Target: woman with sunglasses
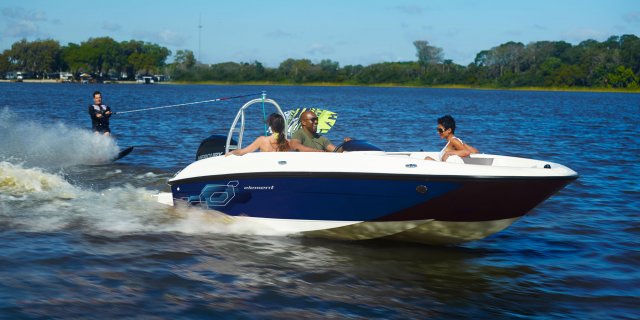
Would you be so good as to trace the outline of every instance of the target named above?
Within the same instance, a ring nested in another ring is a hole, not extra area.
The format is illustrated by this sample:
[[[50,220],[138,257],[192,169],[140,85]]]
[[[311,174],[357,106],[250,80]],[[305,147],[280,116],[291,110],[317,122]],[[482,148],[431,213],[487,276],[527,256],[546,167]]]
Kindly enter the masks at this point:
[[[437,127],[437,131],[441,139],[446,139],[447,143],[440,153],[439,158],[441,159],[434,159],[430,157],[424,158],[427,160],[437,160],[445,162],[451,156],[457,156],[461,158],[466,157],[473,153],[478,153],[478,150],[470,145],[464,143],[461,139],[457,138],[454,134],[456,126],[454,118],[449,115],[445,115],[437,120],[438,124]]]

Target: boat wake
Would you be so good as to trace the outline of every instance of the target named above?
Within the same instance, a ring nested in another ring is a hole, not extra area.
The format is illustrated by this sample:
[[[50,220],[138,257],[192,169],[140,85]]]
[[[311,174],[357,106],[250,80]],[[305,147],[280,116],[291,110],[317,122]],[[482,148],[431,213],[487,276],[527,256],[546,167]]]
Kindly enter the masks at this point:
[[[74,185],[68,181],[60,174],[50,173],[40,168],[26,168],[21,164],[13,164],[2,160],[0,167],[0,228],[7,230],[31,232],[80,232],[90,234],[103,234],[107,232],[117,235],[153,233],[216,234],[271,235],[281,235],[263,226],[236,220],[222,213],[191,207],[168,207],[157,202],[158,191],[134,186],[127,184],[98,191]],[[135,175],[132,179],[148,180],[152,173]]]
[[[61,123],[46,125],[30,121],[22,121],[6,108],[0,111],[0,202],[0,229],[17,231],[38,232],[76,231],[90,233],[112,232],[121,234],[140,233],[175,232],[191,234],[215,233],[236,234],[259,234],[266,229],[234,221],[224,214],[192,208],[169,208],[157,202],[158,191],[132,185],[144,186],[157,179],[166,180],[163,176],[152,173],[124,172],[120,169],[84,167],[78,165],[99,164],[111,161],[118,154],[119,149],[114,140],[108,137],[96,135],[87,130],[69,127]]]
[[[82,167],[82,165],[102,164],[110,162],[118,154],[119,149],[114,139],[99,135],[84,129],[69,127],[61,123],[45,124],[22,120],[7,108],[0,110],[0,203],[0,229],[17,231],[40,232],[75,231],[90,233],[112,232],[121,234],[142,233],[175,232],[190,234],[220,233],[225,234],[274,234],[266,228],[236,221],[222,213],[183,207],[170,208],[157,202],[158,190],[135,186],[145,186],[158,179],[165,181],[166,177],[150,172],[123,172],[120,168],[115,170],[105,167]]]
[[[12,112],[6,108],[0,111],[0,137],[0,161],[7,161],[13,163],[22,163],[30,167],[53,168],[62,168],[77,165],[101,164],[109,162],[117,156],[119,149],[115,141],[107,136],[97,135],[86,129],[69,127],[61,123],[49,124],[43,124],[30,121],[22,121]]]
[[[171,232],[194,234],[216,233],[220,234],[281,235],[267,227],[236,220],[220,212],[190,207],[168,207],[157,202],[158,190],[135,186],[149,186],[151,181],[161,180],[166,181],[167,177],[151,172],[124,172],[120,168],[113,170],[109,167],[85,167],[81,165],[103,164],[111,161],[120,151],[114,139],[93,133],[86,129],[70,127],[62,123],[46,124],[23,120],[7,108],[0,109],[0,202],[0,229],[17,231],[40,232],[76,231],[90,233],[112,232],[121,234]],[[131,171],[139,170],[132,166]]]

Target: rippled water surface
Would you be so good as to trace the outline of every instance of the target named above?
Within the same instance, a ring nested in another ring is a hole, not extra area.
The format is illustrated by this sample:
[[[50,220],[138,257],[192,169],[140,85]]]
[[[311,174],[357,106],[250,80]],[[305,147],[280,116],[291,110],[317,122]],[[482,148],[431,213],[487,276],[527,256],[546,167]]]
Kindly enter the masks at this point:
[[[337,87],[240,86],[96,85],[0,83],[0,319],[82,318],[347,318],[362,319],[449,318],[606,318],[637,319],[640,294],[640,184],[637,177],[640,172],[640,94]],[[435,133],[436,118],[449,113],[457,119],[457,135],[483,152],[543,159],[566,165],[579,173],[580,178],[504,231],[482,240],[455,247],[437,247],[380,241],[342,242],[275,236],[257,226],[232,223],[224,217],[185,208],[167,208],[155,202],[154,194],[168,190],[166,180],[194,159],[199,140],[213,133],[225,134],[238,108],[250,98],[114,115],[111,125],[116,141],[92,135],[87,109],[93,90],[102,90],[105,102],[118,112],[266,92],[286,110],[306,105],[338,111],[338,122],[327,136],[335,142],[346,136],[366,139],[389,151],[414,150],[439,150],[443,145]],[[114,164],[97,165],[127,146],[136,146],[132,154]]]

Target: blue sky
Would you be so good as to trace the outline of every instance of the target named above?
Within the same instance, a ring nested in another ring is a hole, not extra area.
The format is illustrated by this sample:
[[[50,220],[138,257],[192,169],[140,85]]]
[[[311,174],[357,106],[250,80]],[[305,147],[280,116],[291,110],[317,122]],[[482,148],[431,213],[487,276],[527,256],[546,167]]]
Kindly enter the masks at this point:
[[[92,37],[108,36],[118,41],[140,40],[159,44],[172,50],[189,49],[204,63],[259,61],[272,68],[288,58],[307,58],[317,63],[324,58],[339,62],[340,66],[393,61],[417,61],[413,40],[427,40],[432,45],[443,48],[445,58],[464,65],[472,62],[477,53],[509,41],[528,43],[541,40],[564,41],[575,44],[587,39],[602,41],[612,35],[633,34],[640,36],[640,0],[543,0],[529,1],[507,0],[317,0],[249,0],[217,1],[111,0],[107,1],[49,0],[2,0],[0,4],[0,50],[8,49],[15,42],[25,37],[29,41],[52,38],[63,45],[85,41]]]

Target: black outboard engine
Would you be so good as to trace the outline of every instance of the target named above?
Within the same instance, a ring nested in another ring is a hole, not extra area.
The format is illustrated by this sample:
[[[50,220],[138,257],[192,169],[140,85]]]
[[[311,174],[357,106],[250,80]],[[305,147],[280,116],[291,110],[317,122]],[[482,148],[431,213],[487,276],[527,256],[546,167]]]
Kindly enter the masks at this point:
[[[201,142],[196,154],[196,161],[199,160],[211,157],[221,156],[225,154],[225,151],[227,136],[219,135],[214,134],[205,139]],[[230,145],[237,145],[237,143],[232,139]]]

